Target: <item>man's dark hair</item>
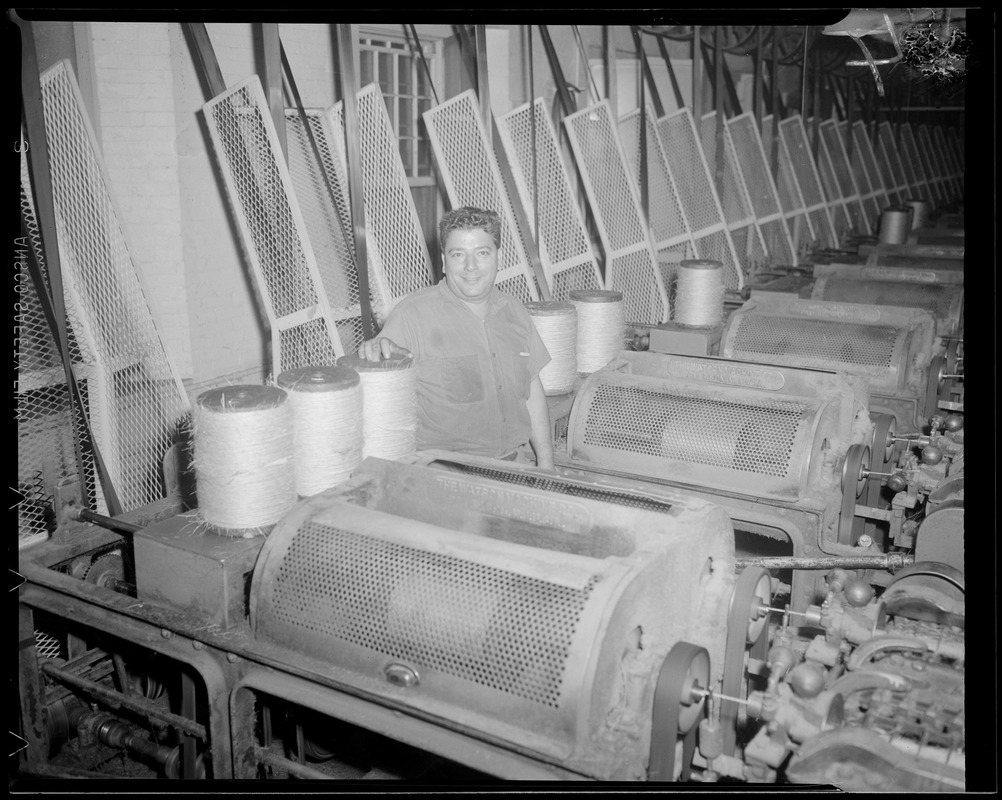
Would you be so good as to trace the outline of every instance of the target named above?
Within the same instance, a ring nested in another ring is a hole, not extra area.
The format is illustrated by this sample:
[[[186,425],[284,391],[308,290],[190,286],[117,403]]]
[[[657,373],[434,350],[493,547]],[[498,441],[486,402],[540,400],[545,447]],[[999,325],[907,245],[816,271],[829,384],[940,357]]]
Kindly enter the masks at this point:
[[[444,251],[446,241],[450,233],[455,230],[465,230],[482,229],[491,236],[496,246],[500,249],[501,245],[501,222],[499,214],[492,210],[486,210],[474,207],[466,206],[445,213],[439,223],[439,237],[440,245]]]

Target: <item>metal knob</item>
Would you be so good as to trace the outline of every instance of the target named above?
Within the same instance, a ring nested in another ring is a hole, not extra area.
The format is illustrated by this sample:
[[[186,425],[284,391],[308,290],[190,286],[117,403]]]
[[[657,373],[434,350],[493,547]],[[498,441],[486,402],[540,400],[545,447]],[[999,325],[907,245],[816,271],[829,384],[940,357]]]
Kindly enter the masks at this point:
[[[942,449],[934,445],[928,445],[922,450],[921,457],[922,462],[928,465],[935,465],[939,463],[943,460],[944,454]]]
[[[896,493],[905,490],[907,487],[907,481],[905,477],[902,473],[896,473],[889,477],[886,485],[891,491]]]
[[[964,420],[964,416],[953,414],[946,417],[944,424],[946,431],[955,432],[963,428]]]

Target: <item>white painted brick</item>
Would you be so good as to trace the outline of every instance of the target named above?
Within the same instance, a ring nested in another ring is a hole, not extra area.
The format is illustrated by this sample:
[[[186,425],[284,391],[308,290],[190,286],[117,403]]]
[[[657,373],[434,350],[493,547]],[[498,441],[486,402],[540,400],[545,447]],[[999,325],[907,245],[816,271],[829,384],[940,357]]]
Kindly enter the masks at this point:
[[[174,119],[173,113],[161,111],[148,111],[143,114],[143,124],[147,126],[153,126],[173,129]]]

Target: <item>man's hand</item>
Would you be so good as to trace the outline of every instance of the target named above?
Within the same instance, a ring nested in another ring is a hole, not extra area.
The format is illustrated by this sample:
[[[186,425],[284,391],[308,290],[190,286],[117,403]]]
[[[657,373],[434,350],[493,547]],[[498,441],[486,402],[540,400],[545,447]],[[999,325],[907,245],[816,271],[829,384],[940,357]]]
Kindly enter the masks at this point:
[[[358,354],[361,359],[372,361],[388,360],[394,358],[405,357],[411,355],[410,351],[397,345],[389,339],[380,337],[366,341],[359,347]]]

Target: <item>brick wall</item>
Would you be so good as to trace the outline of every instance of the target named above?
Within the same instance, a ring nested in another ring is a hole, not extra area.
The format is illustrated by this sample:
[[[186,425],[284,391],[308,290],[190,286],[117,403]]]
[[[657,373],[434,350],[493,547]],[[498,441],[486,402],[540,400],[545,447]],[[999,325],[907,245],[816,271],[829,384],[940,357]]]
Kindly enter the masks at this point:
[[[183,259],[179,193],[171,64],[166,24],[127,24],[110,22],[90,25],[98,134],[111,186],[130,243],[130,254],[145,287],[149,303],[169,356],[182,376],[192,374],[192,354],[185,289],[185,265]]]

